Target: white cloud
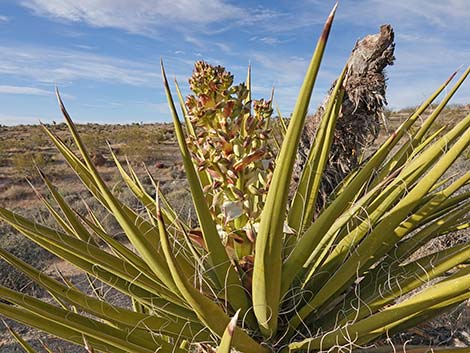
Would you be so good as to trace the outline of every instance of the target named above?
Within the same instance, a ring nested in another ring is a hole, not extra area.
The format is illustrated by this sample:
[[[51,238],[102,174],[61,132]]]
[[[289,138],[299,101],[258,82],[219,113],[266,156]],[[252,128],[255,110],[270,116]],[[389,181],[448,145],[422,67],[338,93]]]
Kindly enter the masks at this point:
[[[249,39],[249,40],[256,43],[257,42],[261,42],[268,45],[276,45],[281,43],[282,42],[279,38],[271,36],[254,36]]]
[[[8,22],[10,19],[10,18],[6,16],[0,15],[0,23],[4,22]]]
[[[154,63],[149,64],[128,60],[93,54],[85,52],[61,50],[47,48],[29,47],[16,47],[0,46],[1,55],[0,60],[0,74],[16,77],[26,77],[41,82],[57,84],[78,80],[85,80],[109,82],[115,82],[138,86],[155,86],[161,82],[158,64]]]
[[[31,9],[37,14],[76,22],[81,21],[97,27],[110,27],[119,28],[136,33],[153,33],[157,27],[170,25],[176,23],[208,24],[243,17],[246,13],[239,7],[226,3],[222,0],[207,0],[203,1],[183,0],[83,0],[79,1],[71,0],[24,0],[22,4]]]
[[[288,12],[281,12],[279,3],[273,2],[268,7],[241,5],[229,0],[191,1],[187,0],[21,0],[22,4],[40,15],[68,21],[81,22],[97,27],[113,27],[135,33],[152,34],[166,28],[183,33],[181,47],[171,51],[176,58],[167,59],[167,72],[171,75],[185,73],[179,81],[184,85],[192,63],[187,57],[200,56],[214,64],[226,65],[229,70],[235,70],[227,62],[234,54],[247,61],[252,59],[254,77],[263,96],[269,96],[272,85],[276,85],[276,97],[280,98],[281,108],[286,112],[291,111],[310,59],[309,54],[296,54],[282,45],[288,42],[296,46],[300,28],[317,25],[323,22],[329,9],[324,0],[301,0],[290,3]],[[445,79],[449,73],[461,64],[467,64],[470,53],[467,45],[457,49],[457,38],[462,44],[466,32],[458,30],[457,25],[470,29],[468,0],[429,1],[425,0],[350,0],[341,2],[335,25],[344,35],[330,40],[341,43],[344,56],[348,55],[355,41],[344,43],[347,38],[373,32],[380,23],[391,23],[396,31],[396,65],[389,69],[389,102],[396,107],[417,103],[437,86],[425,78],[429,76]],[[0,73],[8,77],[27,77],[35,80],[34,85],[46,82],[63,84],[78,80],[89,83],[98,81],[139,86],[160,87],[161,81],[157,60],[138,61],[94,54],[85,46],[75,46],[86,51],[21,46],[0,47]],[[337,54],[339,46],[331,48],[331,43],[322,69],[314,100],[321,99],[343,65]],[[239,48],[239,42],[216,37],[224,31],[239,32],[240,38],[248,37],[249,42],[276,46],[279,52],[259,52],[266,46]],[[156,110],[164,109],[164,105],[155,105]],[[191,54],[195,48],[202,53]],[[468,87],[461,90],[466,94]]]
[[[13,94],[28,95],[47,96],[53,94],[53,93],[54,92],[34,87],[18,86],[4,85],[0,85],[0,94]]]
[[[302,57],[291,55],[279,55],[274,53],[260,52],[252,52],[250,56],[254,61],[262,66],[261,70],[257,69],[264,78],[272,80],[275,79],[273,83],[277,86],[290,85],[300,86],[305,76],[310,61],[310,57]],[[328,82],[329,84],[335,80],[339,74],[339,72],[335,73],[329,71],[328,68],[322,68],[319,74],[320,79]],[[253,68],[256,69],[255,65]]]
[[[226,54],[237,54],[232,48],[229,44],[221,42],[215,42],[214,45],[220,49],[220,50]]]
[[[193,35],[186,34],[184,37],[184,40],[189,43],[195,46],[195,47],[202,48],[202,49],[206,48],[206,43],[202,40],[193,36]]]
[[[255,81],[253,87],[254,97],[258,98],[260,97],[269,98],[273,86],[275,90],[274,99],[275,103],[280,107],[282,113],[287,115],[291,113],[299,94],[300,88],[307,70],[310,58],[306,58],[295,56],[274,55],[273,53],[261,52],[253,52],[250,56],[253,60],[252,70]],[[335,73],[327,69],[329,68],[324,68],[319,72],[318,81],[315,86],[311,100],[310,111],[314,111],[319,103],[323,100],[331,83],[336,79],[339,72]]]
[[[409,48],[405,50],[397,50],[396,55],[396,67],[390,70],[392,72],[389,76],[387,97],[389,104],[392,108],[397,108],[418,105],[423,101],[448,78],[453,71],[460,68],[459,76],[466,68],[470,54],[470,49],[451,48],[442,43],[434,43],[436,44],[422,45],[413,49]],[[465,82],[460,88],[450,103],[468,103],[468,97],[470,97],[470,87],[469,82]],[[463,63],[464,67],[460,67]]]
[[[257,62],[262,65],[264,69],[266,69],[270,77],[275,78],[278,83],[286,84],[297,83],[304,77],[308,64],[307,59],[293,56],[287,57],[276,56],[271,54],[258,52],[252,54],[251,57]]]
[[[468,6],[468,0],[447,0],[439,1],[417,0],[397,0],[393,1],[383,0],[357,0],[359,1],[342,2],[340,11],[338,11],[338,17],[347,19],[354,23],[363,24],[366,18],[370,25],[370,21],[386,21],[395,24],[399,23],[409,26],[413,26],[420,22],[424,22],[430,25],[438,26],[444,28],[457,29],[455,25],[468,27],[468,18],[470,15],[470,6]]]

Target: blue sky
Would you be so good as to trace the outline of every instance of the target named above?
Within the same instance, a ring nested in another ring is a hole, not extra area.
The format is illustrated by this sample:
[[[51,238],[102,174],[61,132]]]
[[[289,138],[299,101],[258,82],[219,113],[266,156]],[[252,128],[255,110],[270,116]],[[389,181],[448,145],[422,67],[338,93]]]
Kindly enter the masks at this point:
[[[235,75],[236,83],[245,80],[247,63],[252,63],[254,98],[269,97],[272,86],[276,87],[276,100],[285,115],[291,111],[311,54],[324,21],[334,2],[329,0],[242,1],[215,0],[0,0],[0,124],[36,123],[40,120],[47,122],[61,119],[53,93],[54,86],[58,86],[75,122],[117,123],[170,121],[162,86],[158,60],[163,57],[168,75],[177,78],[184,91],[188,93],[187,83],[194,61],[203,59],[211,63],[224,65]],[[325,57],[311,105],[311,111],[320,102],[332,81],[338,75],[356,40],[370,33],[376,33],[382,23],[391,23],[396,34],[396,64],[388,70],[388,100],[392,109],[418,104],[457,68],[470,65],[470,2],[466,0],[344,0],[340,3]],[[453,103],[470,103],[470,83],[464,85]]]

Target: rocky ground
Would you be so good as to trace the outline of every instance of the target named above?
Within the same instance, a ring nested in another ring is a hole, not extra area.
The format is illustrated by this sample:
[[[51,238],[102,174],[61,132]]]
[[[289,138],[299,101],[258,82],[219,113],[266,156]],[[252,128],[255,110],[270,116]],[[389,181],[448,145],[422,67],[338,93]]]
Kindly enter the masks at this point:
[[[141,163],[145,162],[153,176],[161,182],[162,188],[182,213],[187,213],[190,203],[175,139],[171,126],[165,124],[141,125],[136,124],[128,126],[107,126],[91,125],[79,127],[84,135],[85,142],[89,145],[100,172],[126,202],[135,203],[130,193],[125,190],[119,181],[108,150],[104,148],[106,139],[110,141],[119,158],[124,162],[126,154],[133,161],[139,175],[145,180],[146,175]],[[16,127],[0,127],[0,206],[18,211],[27,216],[41,221],[47,224],[52,224],[52,219],[39,203],[24,176],[26,175],[40,192],[44,191],[41,181],[36,176],[32,159],[48,174],[73,207],[83,207],[82,200],[90,202],[91,198],[37,127],[20,126]],[[466,347],[470,347],[470,305],[463,304],[451,313],[392,338],[396,345],[409,344],[427,344]],[[57,268],[81,288],[87,288],[88,284],[82,274],[71,266],[52,257],[12,231],[9,227],[0,224],[0,245],[49,274],[56,273]],[[68,344],[32,329],[8,321],[17,332],[40,351],[42,341],[54,352],[85,353],[84,349]],[[43,297],[47,297],[41,289],[31,284],[5,264],[0,261],[0,284]],[[22,352],[0,322],[0,353]],[[458,112],[450,109],[439,124],[449,124],[458,116],[468,112],[468,107],[460,107]],[[389,120],[391,129],[398,125],[409,112],[404,111],[393,114]],[[116,303],[125,306],[129,305],[127,299],[110,290],[107,294]],[[106,214],[96,206],[107,226],[114,230],[116,237],[120,236],[118,228],[111,221],[107,222]],[[60,136],[68,142],[64,126],[60,124],[50,127]],[[455,167],[461,170],[468,170],[470,152]],[[444,242],[431,244],[430,248],[446,246]]]

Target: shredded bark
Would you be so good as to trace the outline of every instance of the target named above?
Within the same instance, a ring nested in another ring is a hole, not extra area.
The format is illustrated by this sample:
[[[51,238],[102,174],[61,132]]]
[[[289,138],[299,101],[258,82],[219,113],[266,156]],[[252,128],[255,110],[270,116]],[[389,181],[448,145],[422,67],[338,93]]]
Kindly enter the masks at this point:
[[[339,118],[336,126],[334,139],[331,147],[328,164],[325,171],[317,204],[317,209],[321,209],[327,201],[328,196],[332,193],[341,180],[351,171],[358,167],[362,152],[377,138],[384,121],[384,108],[387,103],[385,96],[386,88],[385,68],[394,63],[394,33],[391,25],[382,25],[379,33],[367,36],[357,42],[348,60],[348,71],[344,84],[345,92]],[[294,179],[296,185],[299,180],[303,169],[314,137],[321,118],[325,110],[328,99],[332,92],[335,82],[331,86],[329,93],[322,104],[314,115],[308,117],[300,142],[299,153],[294,171]]]

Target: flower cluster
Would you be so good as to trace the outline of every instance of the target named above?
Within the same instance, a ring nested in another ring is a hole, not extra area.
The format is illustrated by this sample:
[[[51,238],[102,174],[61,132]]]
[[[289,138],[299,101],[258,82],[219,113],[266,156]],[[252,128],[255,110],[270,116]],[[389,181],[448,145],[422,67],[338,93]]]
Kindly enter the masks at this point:
[[[249,90],[245,84],[233,85],[233,75],[220,66],[212,66],[200,60],[195,65],[193,74],[189,81],[193,95],[188,96],[186,103],[189,120],[194,130],[194,134],[188,134],[188,144],[194,161],[205,182],[206,197],[210,205],[210,209],[214,218],[224,233],[241,242],[246,236],[247,230],[257,223],[262,209],[274,167],[274,155],[269,142],[270,129],[269,124],[272,113],[271,101],[261,100],[251,102]]]

